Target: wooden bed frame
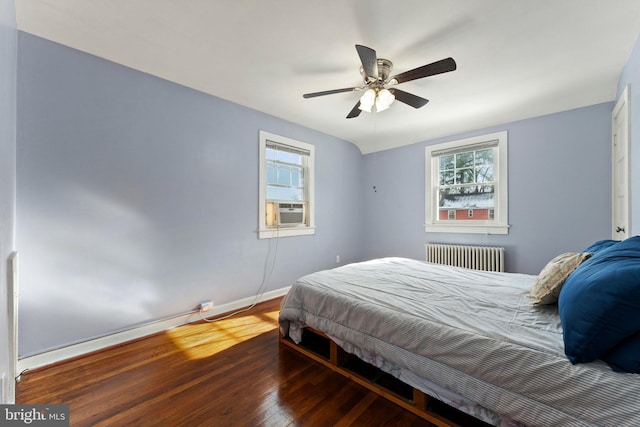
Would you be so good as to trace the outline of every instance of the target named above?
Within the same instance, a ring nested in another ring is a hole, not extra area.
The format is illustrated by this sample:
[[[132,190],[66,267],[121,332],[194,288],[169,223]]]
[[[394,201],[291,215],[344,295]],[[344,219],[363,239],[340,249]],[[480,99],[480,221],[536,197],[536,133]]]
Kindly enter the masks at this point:
[[[394,377],[346,352],[322,332],[308,327],[303,332],[301,344],[295,344],[290,338],[278,333],[280,344],[294,350],[323,365],[422,418],[440,427],[479,426],[487,426],[489,425],[471,416],[461,412],[431,397],[420,390],[408,385]]]

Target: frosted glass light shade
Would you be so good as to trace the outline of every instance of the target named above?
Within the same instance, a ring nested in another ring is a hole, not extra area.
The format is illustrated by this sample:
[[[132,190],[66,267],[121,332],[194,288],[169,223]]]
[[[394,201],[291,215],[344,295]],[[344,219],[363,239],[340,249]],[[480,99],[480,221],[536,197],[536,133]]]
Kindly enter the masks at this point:
[[[377,112],[383,111],[389,108],[395,99],[395,97],[389,90],[385,89],[381,89],[378,93],[375,103]]]
[[[370,112],[371,112],[376,99],[376,93],[373,89],[369,89],[364,92],[360,99],[360,104],[359,109],[363,111]]]

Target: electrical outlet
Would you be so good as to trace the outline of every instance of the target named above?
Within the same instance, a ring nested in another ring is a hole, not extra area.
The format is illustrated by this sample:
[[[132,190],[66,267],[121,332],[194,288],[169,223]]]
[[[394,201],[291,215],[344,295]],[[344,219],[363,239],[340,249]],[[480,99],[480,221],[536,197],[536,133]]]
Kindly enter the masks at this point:
[[[200,308],[200,312],[206,312],[212,310],[214,306],[213,300],[209,300],[201,302],[199,308]]]
[[[340,261],[340,255],[336,255],[336,263],[339,263]]]

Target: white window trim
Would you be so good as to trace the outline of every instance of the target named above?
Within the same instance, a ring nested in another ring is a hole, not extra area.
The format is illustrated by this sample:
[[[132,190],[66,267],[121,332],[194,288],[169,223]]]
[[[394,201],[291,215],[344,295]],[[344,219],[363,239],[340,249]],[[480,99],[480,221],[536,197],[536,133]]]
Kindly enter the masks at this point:
[[[258,235],[259,239],[311,235],[315,234],[314,195],[314,176],[315,146],[292,139],[260,130],[259,133],[259,212]],[[308,226],[294,227],[268,227],[266,224],[266,181],[267,177],[266,158],[266,146],[267,140],[276,142],[309,151],[309,156],[307,168],[309,173],[305,178],[307,181],[307,210]]]
[[[494,133],[438,144],[425,147],[425,232],[499,234],[508,234],[509,227],[508,220],[508,136],[507,131]],[[475,220],[467,221],[444,222],[438,221],[437,211],[438,199],[435,183],[438,183],[437,169],[434,165],[438,158],[432,156],[432,152],[440,150],[447,150],[497,140],[497,168],[496,172],[497,190],[494,214],[496,218],[492,221],[479,221]]]

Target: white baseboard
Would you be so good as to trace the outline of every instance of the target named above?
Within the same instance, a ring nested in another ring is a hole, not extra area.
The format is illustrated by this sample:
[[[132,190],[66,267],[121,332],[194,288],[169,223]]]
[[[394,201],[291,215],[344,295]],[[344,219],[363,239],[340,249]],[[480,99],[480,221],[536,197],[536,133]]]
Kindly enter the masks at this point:
[[[180,315],[156,321],[140,326],[64,347],[25,357],[18,360],[18,374],[22,373],[28,370],[42,367],[65,360],[100,350],[146,336],[161,332],[186,324],[197,321],[201,319],[197,310]],[[249,306],[254,302],[256,296],[253,296],[214,307],[212,311],[206,313],[209,318],[219,314],[230,312]],[[264,301],[285,295],[291,287],[287,287],[264,293],[257,302]]]

